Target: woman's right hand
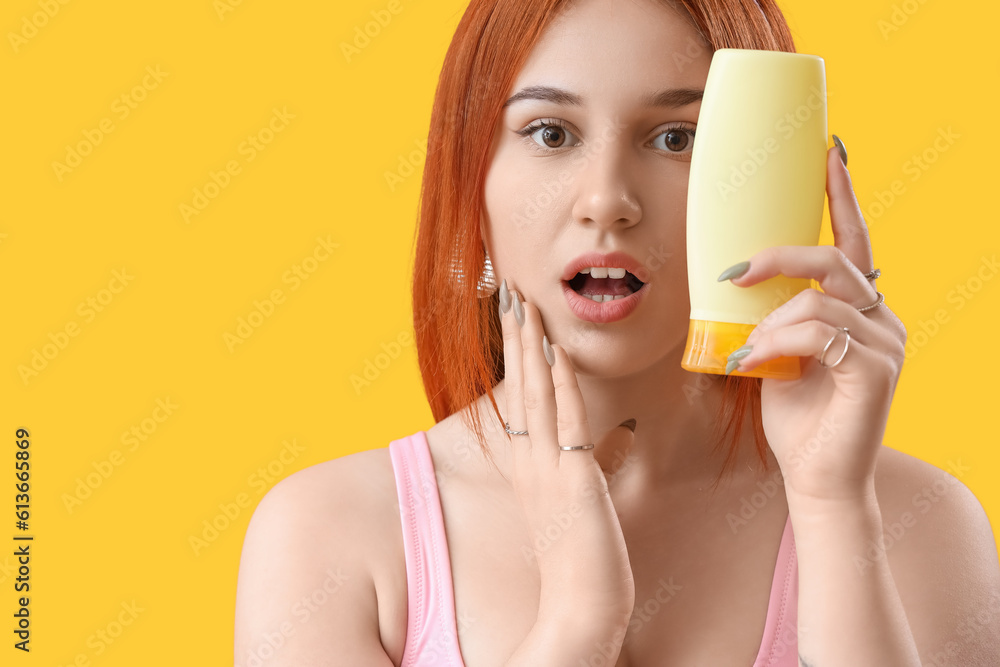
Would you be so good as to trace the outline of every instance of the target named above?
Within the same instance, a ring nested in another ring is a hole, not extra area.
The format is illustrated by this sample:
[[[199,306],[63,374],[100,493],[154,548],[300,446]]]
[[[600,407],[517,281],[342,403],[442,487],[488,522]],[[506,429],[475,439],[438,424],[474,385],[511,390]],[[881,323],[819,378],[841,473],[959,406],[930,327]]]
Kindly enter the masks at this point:
[[[612,474],[626,458],[634,438],[632,430],[623,425],[614,428],[589,450],[559,450],[560,445],[570,446],[594,443],[574,368],[564,349],[558,344],[550,346],[555,362],[551,366],[543,349],[543,327],[538,309],[532,303],[523,303],[513,286],[501,285],[501,319],[504,343],[506,415],[510,430],[527,430],[529,435],[510,435],[513,466],[512,484],[528,523],[534,554],[539,568],[541,587],[539,618],[549,614],[562,620],[577,619],[585,612],[595,613],[594,622],[605,627],[619,622],[622,635],[631,615],[635,599],[634,580],[620,523],[608,491],[607,474]]]

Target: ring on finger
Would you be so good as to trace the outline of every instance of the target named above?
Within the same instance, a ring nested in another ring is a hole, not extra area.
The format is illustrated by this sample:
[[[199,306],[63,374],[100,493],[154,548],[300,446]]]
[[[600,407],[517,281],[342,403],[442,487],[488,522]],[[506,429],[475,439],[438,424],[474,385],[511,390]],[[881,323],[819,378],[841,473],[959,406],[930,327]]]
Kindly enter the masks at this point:
[[[848,327],[837,327],[837,330],[834,334],[828,341],[824,347],[819,359],[820,365],[826,368],[832,368],[839,364],[845,357],[851,341],[851,336]],[[837,337],[842,332],[846,335],[845,346],[839,358],[832,364],[825,364],[823,360],[829,348]]]
[[[505,432],[510,435],[528,435],[528,430],[511,430],[510,427],[509,422],[505,422]]]
[[[591,443],[591,444],[567,446],[560,445],[558,449],[568,451],[579,450],[584,450],[593,449],[595,445]]]
[[[877,292],[877,299],[874,304],[856,309],[860,312],[864,312],[868,310],[876,308],[884,302],[884,294],[878,291]]]

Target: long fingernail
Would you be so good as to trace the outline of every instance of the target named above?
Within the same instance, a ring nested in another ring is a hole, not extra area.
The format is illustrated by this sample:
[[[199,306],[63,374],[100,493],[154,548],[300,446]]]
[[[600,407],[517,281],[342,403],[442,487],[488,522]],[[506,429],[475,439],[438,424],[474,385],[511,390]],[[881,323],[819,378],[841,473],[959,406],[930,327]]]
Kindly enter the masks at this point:
[[[747,356],[752,352],[753,346],[748,344],[746,344],[731,353],[727,358],[727,363],[725,371],[725,374],[728,375],[740,365],[741,360]]]
[[[519,326],[523,326],[525,321],[525,317],[523,308],[517,292],[515,291],[512,296],[514,315]]]
[[[743,275],[750,269],[750,261],[743,261],[732,266],[723,271],[721,275],[716,280],[720,282],[725,280],[729,280],[741,277]]]
[[[550,366],[554,366],[556,361],[554,353],[547,339],[547,335],[543,335],[543,352],[547,361]]]
[[[727,360],[731,361],[734,360],[739,360],[749,355],[752,351],[753,346],[748,344],[742,346],[728,355]]]
[[[499,291],[499,305],[501,318],[507,312],[508,312],[511,306],[511,296],[505,278],[504,278],[501,283]]]
[[[846,148],[841,139],[837,135],[833,135],[833,140],[839,152],[844,165],[846,168],[848,160]]]
[[[635,428],[637,423],[635,418],[631,418],[622,422],[619,426],[624,426],[630,429],[634,434]]]

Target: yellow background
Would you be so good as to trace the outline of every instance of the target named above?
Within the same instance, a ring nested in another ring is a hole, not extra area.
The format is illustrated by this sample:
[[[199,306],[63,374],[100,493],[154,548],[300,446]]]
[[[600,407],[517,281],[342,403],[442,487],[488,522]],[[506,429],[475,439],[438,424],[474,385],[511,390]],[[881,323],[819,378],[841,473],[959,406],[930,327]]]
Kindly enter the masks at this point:
[[[401,9],[349,62],[340,49],[389,1],[320,3],[245,1],[222,11],[210,0],[171,2],[8,0],[0,13],[4,144],[0,233],[3,326],[0,428],[4,436],[0,539],[12,546],[14,429],[28,427],[32,442],[32,653],[12,649],[12,555],[0,556],[3,664],[69,665],[81,653],[94,665],[225,664],[232,660],[232,622],[239,552],[249,516],[265,490],[297,469],[353,452],[378,447],[431,425],[412,345],[409,294],[412,236],[432,96],[443,56],[466,2],[399,0]],[[880,288],[908,328],[913,345],[895,397],[885,443],[945,468],[952,460],[970,468],[961,478],[981,500],[995,524],[1000,517],[995,340],[1000,323],[1000,279],[972,280],[998,249],[996,89],[1000,59],[995,48],[1000,9],[995,3],[784,0],[799,50],[826,58],[830,129],[846,141],[856,191],[871,226]],[[277,289],[284,300],[231,352],[224,336]],[[52,165],[103,123],[113,128],[73,170],[58,175]],[[240,170],[187,222],[180,210],[233,160]],[[958,137],[915,181],[905,168],[949,127]],[[240,498],[248,505],[196,553],[189,540]],[[110,646],[94,640],[133,600],[142,610]],[[64,500],[80,483],[110,465],[113,472],[69,510]],[[352,383],[383,350],[398,351],[369,385],[356,390]],[[25,381],[18,370],[46,348],[48,365]],[[897,179],[904,188],[884,210],[872,207]],[[257,134],[271,140],[250,160],[244,141]],[[269,137],[274,108],[295,116]],[[132,451],[120,438],[134,427],[147,434]],[[296,265],[315,270],[297,285],[288,278]],[[58,349],[59,333],[75,323],[80,329]],[[971,298],[956,299],[956,287],[971,282]],[[87,299],[104,300],[101,312],[87,313]],[[169,415],[157,410],[157,399],[177,405]],[[320,237],[337,246],[329,254],[317,249]],[[124,286],[112,279],[123,269],[130,278]],[[392,189],[385,173],[405,175]],[[832,243],[826,220],[822,243]]]

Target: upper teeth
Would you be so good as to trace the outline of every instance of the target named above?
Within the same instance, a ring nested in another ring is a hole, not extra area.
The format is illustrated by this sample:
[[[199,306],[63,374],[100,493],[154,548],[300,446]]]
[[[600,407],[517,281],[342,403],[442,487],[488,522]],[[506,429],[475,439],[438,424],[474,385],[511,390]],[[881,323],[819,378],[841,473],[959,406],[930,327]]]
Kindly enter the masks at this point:
[[[626,273],[626,269],[622,268],[606,267],[587,267],[580,270],[579,273],[588,274],[595,278],[606,278],[621,279],[625,277]]]

